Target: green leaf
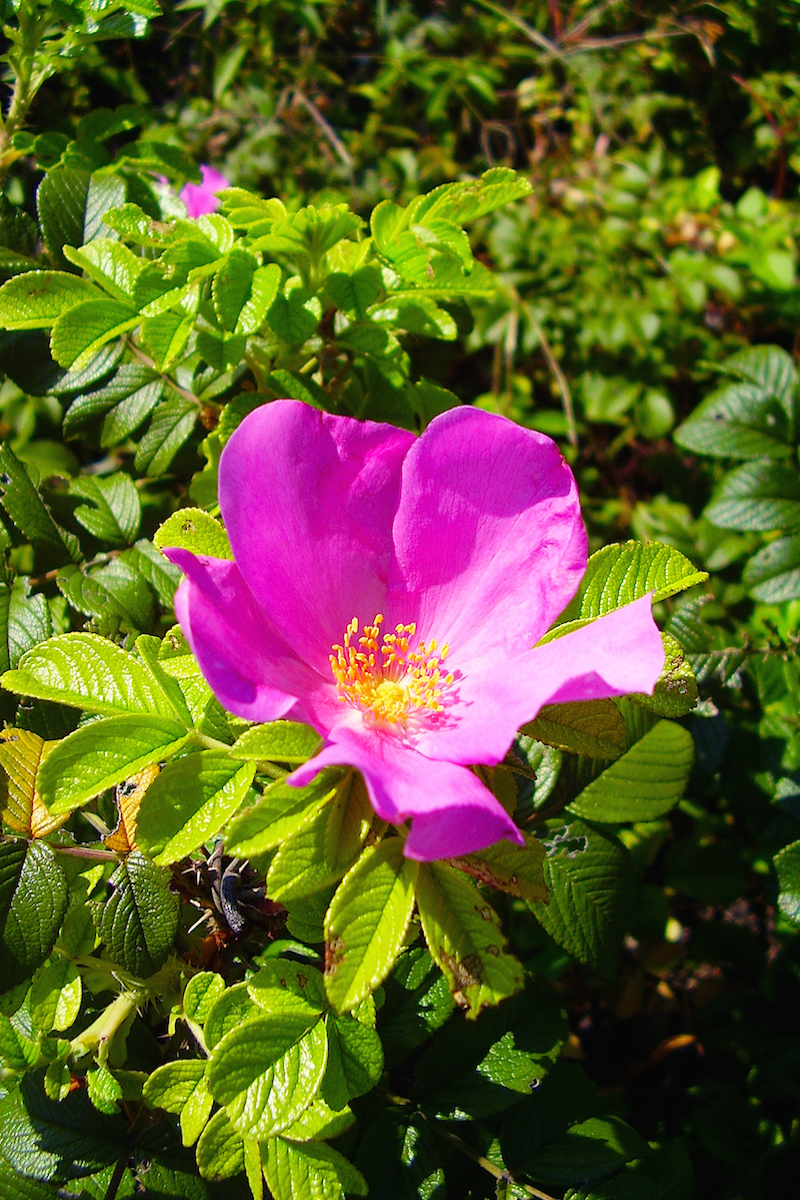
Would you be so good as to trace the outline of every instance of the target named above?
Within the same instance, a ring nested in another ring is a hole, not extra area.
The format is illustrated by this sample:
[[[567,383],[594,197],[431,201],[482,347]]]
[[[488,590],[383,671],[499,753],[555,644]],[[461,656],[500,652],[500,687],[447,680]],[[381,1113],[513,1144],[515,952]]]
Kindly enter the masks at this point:
[[[101,1112],[112,1115],[118,1111],[118,1102],[123,1098],[122,1086],[108,1068],[101,1064],[88,1070],[86,1077],[88,1095],[94,1107]]]
[[[415,222],[428,224],[434,218],[455,222],[459,225],[465,225],[509,203],[529,195],[533,190],[528,178],[508,168],[499,167],[486,171],[477,180],[446,184],[434,189],[419,199],[414,208],[413,215]]]
[[[259,263],[254,255],[240,247],[234,247],[214,276],[212,293],[215,312],[223,328],[231,332],[235,331],[243,308],[250,297],[253,279]]]
[[[325,1143],[293,1141],[280,1137],[269,1141],[262,1151],[266,1181],[274,1200],[342,1200],[346,1193],[363,1196],[367,1194],[367,1184],[360,1172],[341,1154]]]
[[[328,1040],[328,1067],[322,1087],[323,1098],[335,1111],[341,1111],[351,1099],[368,1093],[379,1081],[383,1071],[384,1059],[381,1041],[376,1030],[349,1015],[337,1016],[329,1012],[325,1018]]]
[[[698,694],[697,680],[690,664],[685,657],[683,649],[678,641],[670,635],[662,632],[662,639],[665,651],[665,663],[661,674],[656,683],[653,695],[634,693],[629,698],[635,701],[639,706],[659,715],[674,718],[686,715],[697,704]]]
[[[129,778],[147,766],[170,758],[186,745],[190,737],[185,726],[172,718],[142,714],[122,714],[95,721],[76,730],[50,748],[39,769],[37,783],[43,801],[54,815],[72,810],[119,783]],[[163,770],[147,793],[151,791],[164,775]],[[141,839],[141,814],[140,810],[137,838]]]
[[[38,270],[14,276],[0,287],[0,327],[11,330],[50,328],[63,313],[90,298],[97,298],[97,289],[88,281],[67,272]]]
[[[44,596],[40,594],[31,595],[29,578],[17,576],[11,585],[0,581],[0,671],[16,668],[22,655],[34,646],[52,637],[52,624],[49,606]]]
[[[376,265],[366,265],[358,268],[350,274],[342,272],[333,272],[326,277],[325,282],[326,291],[337,308],[359,320],[365,320],[369,308],[377,299],[383,287],[380,271]]]
[[[689,560],[675,548],[656,542],[643,543],[631,541],[623,544],[607,545],[590,557],[585,576],[575,597],[559,619],[559,625],[577,619],[592,619],[619,608],[653,591],[653,602],[660,601],[707,579],[707,573],[697,571]]]
[[[30,977],[49,955],[57,937],[67,906],[67,882],[52,850],[44,842],[36,841],[29,844],[0,936],[0,953],[3,963],[3,974],[0,989],[6,991]],[[0,859],[7,881],[15,862],[16,855],[4,861]]]
[[[331,797],[318,808],[314,808],[286,841],[282,843],[270,867],[267,879],[268,894],[273,899],[297,898],[320,891],[340,879],[356,860],[374,819],[374,814],[361,779],[348,772]]]
[[[213,972],[201,971],[190,979],[184,992],[183,1001],[184,1013],[187,1019],[203,1025],[207,1018],[213,1005],[225,991],[225,984],[221,976]]]
[[[496,912],[461,874],[444,864],[425,863],[420,865],[417,886],[417,901],[426,941],[433,957],[447,979],[457,1002],[468,1009],[468,1015],[473,1019],[485,1005],[492,1005],[519,990],[524,981],[521,965],[504,951],[506,943]]]
[[[522,727],[520,733],[573,754],[579,754],[594,758],[611,759],[619,757],[627,748],[627,736],[624,722],[618,709],[611,699],[602,699],[549,705],[541,709],[535,720]]]
[[[528,835],[523,835],[526,839],[523,847],[504,839],[477,853],[453,861],[458,868],[470,875],[480,883],[533,902],[547,900],[547,890],[544,882],[543,867],[545,852],[541,842]]]
[[[101,630],[112,635],[122,630],[137,633],[152,626],[155,618],[153,593],[147,582],[131,563],[130,558],[138,559],[136,552],[123,552],[102,565],[83,568],[70,566],[59,571],[55,579],[59,589],[74,609],[86,615],[96,617]]]
[[[300,345],[316,333],[322,314],[318,298],[311,296],[303,287],[295,287],[286,294],[278,292],[268,312],[268,324],[277,337],[288,346]]]
[[[420,1116],[392,1109],[383,1111],[370,1125],[359,1147],[357,1161],[369,1187],[369,1195],[383,1195],[400,1200],[445,1200],[446,1192],[445,1173],[438,1156],[442,1143],[434,1134],[429,1124]]]
[[[545,844],[548,856],[545,865],[545,878],[550,894],[548,905],[535,905],[531,910],[548,933],[573,956],[604,974],[611,972],[621,940],[630,897],[630,857],[624,847],[614,837],[596,830],[578,819],[551,833]]]
[[[328,250],[363,226],[363,220],[349,209],[347,203],[331,204],[326,202],[318,206],[310,205],[274,222],[269,233],[257,238],[252,244],[252,250],[288,254],[294,258],[307,259],[316,265]]]
[[[167,470],[175,455],[194,430],[199,414],[199,406],[184,397],[178,397],[159,406],[151,424],[138,446],[134,462],[137,471],[144,471],[150,477],[161,475]]]
[[[34,977],[29,998],[29,1007],[34,1024],[43,1032],[64,1031],[70,1028],[79,1014],[82,996],[82,986],[81,977],[70,959],[62,955],[55,955],[51,961],[37,971]]]
[[[57,1200],[58,1194],[54,1189],[47,1184],[33,1179],[23,1177],[16,1172],[4,1161],[0,1158],[0,1200]]]
[[[401,949],[413,910],[417,864],[404,858],[400,838],[386,840],[365,852],[343,880],[334,896],[325,918],[325,988],[331,1003],[341,1012],[350,1011],[385,979]]]
[[[782,913],[796,924],[800,924],[800,841],[796,841],[785,847],[775,856],[774,863],[779,885],[778,905]]]
[[[55,322],[51,336],[51,354],[62,367],[80,369],[108,342],[134,328],[141,320],[138,310],[131,303],[103,297],[95,299],[89,299],[69,308]]]
[[[105,233],[104,220],[110,209],[124,203],[126,186],[123,178],[117,175],[104,176],[61,166],[49,171],[38,187],[36,199],[38,214],[46,245],[51,257],[60,264],[66,264],[62,251],[63,245],[80,246]]]
[[[43,1089],[43,1072],[37,1071],[26,1076],[19,1087],[5,1097],[0,1106],[0,1124],[3,1130],[3,1156],[14,1169],[24,1176],[32,1176],[40,1180],[59,1182],[84,1176],[118,1160],[127,1146],[127,1135],[122,1118],[98,1113],[91,1104],[85,1090],[76,1090],[60,1101],[49,1101]]]
[[[354,1124],[355,1116],[348,1106],[337,1112],[332,1109],[319,1095],[311,1104],[285,1132],[285,1136],[293,1141],[300,1142],[321,1139],[335,1138]]]
[[[146,1081],[143,1092],[144,1100],[150,1107],[163,1109],[180,1117],[183,1144],[188,1147],[196,1142],[205,1127],[211,1112],[213,1101],[205,1083],[206,1060],[184,1060],[169,1062],[156,1069]]]
[[[781,528],[791,533],[800,530],[800,476],[796,470],[781,463],[760,460],[752,463],[747,463],[725,475],[703,515],[714,524],[723,528],[762,532]]]
[[[742,574],[742,580],[754,598],[773,605],[800,597],[800,533],[777,539],[765,546],[746,562]]]
[[[695,409],[689,419],[676,430],[673,436],[677,444],[692,452],[719,458],[750,459],[762,457],[781,458],[791,455],[791,426],[778,399],[749,382],[741,381],[719,390],[708,397]]]
[[[253,726],[245,731],[232,746],[230,752],[232,756],[263,761],[274,761],[295,764],[304,763],[316,750],[320,744],[320,735],[309,726],[290,721],[278,720],[266,724]]]
[[[525,1170],[540,1182],[579,1185],[607,1175],[620,1168],[626,1161],[641,1158],[648,1153],[648,1145],[639,1134],[619,1118],[614,1116],[605,1118],[594,1117],[570,1127],[566,1132],[551,1140],[525,1161]]]
[[[147,266],[147,260],[136,255],[122,242],[105,238],[97,238],[80,249],[65,245],[62,250],[67,260],[81,269],[115,299],[130,302],[137,276]]]
[[[27,471],[6,442],[0,445],[0,501],[9,517],[24,536],[32,542],[37,553],[56,563],[62,563],[80,558],[80,551],[76,538],[62,529],[56,522],[31,481]]]
[[[117,369],[109,382],[94,391],[83,390],[71,404],[64,418],[62,426],[65,438],[77,436],[84,426],[95,421],[100,414],[106,414],[101,433],[101,446],[113,446],[126,439],[145,419],[157,405],[164,385],[161,376],[149,367],[139,363],[124,363]]]
[[[620,758],[589,784],[570,804],[570,811],[585,819],[601,822],[646,821],[653,820],[670,810],[683,795],[693,760],[693,741],[690,732],[672,721],[661,720]]]
[[[293,1014],[285,1008],[280,1014],[254,1018],[227,1034],[215,1049],[208,1070],[208,1086],[215,1098],[224,1105],[232,1124],[244,1134],[263,1140],[289,1127],[319,1092],[327,1060],[327,1040],[324,1023],[303,1010]]]
[[[112,892],[102,909],[98,925],[98,932],[112,959],[133,975],[143,978],[153,975],[165,962],[172,948],[178,923],[180,900],[169,888],[169,872],[148,861],[137,851],[132,851],[115,870],[109,881]]]
[[[154,545],[160,550],[170,547],[176,547],[188,550],[195,554],[200,554],[232,560],[233,556],[227,536],[220,523],[202,509],[196,508],[185,508],[173,513],[158,529],[153,540]]]
[[[234,1177],[242,1172],[245,1166],[244,1145],[242,1135],[233,1127],[224,1109],[220,1109],[210,1119],[199,1139],[196,1152],[198,1169],[202,1177],[206,1179],[222,1180]]]
[[[266,788],[259,803],[243,810],[227,827],[226,844],[231,852],[243,857],[250,857],[264,853],[287,841],[310,820],[312,808],[314,812],[335,796],[340,777],[338,772],[322,772],[309,787],[297,788],[279,781]]]
[[[266,961],[248,983],[249,994],[259,1007],[270,1014],[287,1010],[296,1014],[303,1012],[312,1020],[320,1016],[327,1007],[327,1002],[322,975],[313,967],[304,963],[300,964],[284,958]]]
[[[135,540],[141,520],[141,507],[138,493],[130,476],[119,471],[111,476],[84,475],[70,482],[69,494],[88,500],[91,504],[80,504],[73,514],[78,522],[99,540],[116,546],[129,544]]]
[[[172,608],[176,590],[182,578],[180,570],[174,566],[146,539],[140,539],[135,542],[128,559],[136,573],[144,579],[155,593],[162,608]]]
[[[259,1008],[251,998],[246,984],[240,983],[227,988],[212,1005],[205,1022],[204,1035],[207,1048],[212,1051],[227,1033],[259,1015]]]
[[[184,756],[166,765],[149,788],[142,801],[137,820],[137,842],[159,865],[168,865],[185,857],[218,832],[227,819],[238,809],[253,779],[255,766],[232,759],[225,751],[205,750],[198,753]]]
[[[24,840],[11,838],[0,841],[0,930],[2,928],[19,881],[20,874],[23,868],[27,852],[27,845]]]

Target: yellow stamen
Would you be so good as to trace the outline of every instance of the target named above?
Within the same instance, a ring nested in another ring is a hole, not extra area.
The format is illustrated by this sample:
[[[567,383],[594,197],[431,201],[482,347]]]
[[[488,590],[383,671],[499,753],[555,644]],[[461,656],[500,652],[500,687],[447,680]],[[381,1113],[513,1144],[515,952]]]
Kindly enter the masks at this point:
[[[377,614],[372,625],[367,625],[356,641],[359,625],[357,618],[353,618],[346,628],[342,645],[333,645],[330,661],[340,700],[360,709],[376,723],[403,726],[411,716],[423,713],[437,713],[443,711],[442,688],[454,683],[453,673],[443,675],[440,666],[449,651],[447,643],[439,649],[436,639],[427,644],[421,640],[414,649],[410,648],[417,629],[414,623],[397,625],[394,631],[381,634],[382,614]]]

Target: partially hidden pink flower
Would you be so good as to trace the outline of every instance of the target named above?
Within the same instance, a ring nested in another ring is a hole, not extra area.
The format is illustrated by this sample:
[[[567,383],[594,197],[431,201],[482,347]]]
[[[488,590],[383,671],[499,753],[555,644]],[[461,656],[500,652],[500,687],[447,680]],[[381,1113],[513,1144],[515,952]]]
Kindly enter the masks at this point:
[[[186,183],[179,194],[186,206],[188,218],[194,218],[215,212],[221,205],[216,193],[230,187],[228,179],[213,167],[204,164],[200,166],[201,178],[201,184]]]
[[[288,778],[291,785],[307,785],[324,765],[348,765],[362,772],[375,813],[391,824],[411,821],[405,855],[423,861],[475,852],[504,837],[521,843],[519,829],[468,765],[500,763],[519,728],[546,704],[652,691],[665,659],[648,595],[548,644],[534,646],[575,593],[587,565],[587,545],[574,478],[552,439],[484,411],[464,406],[437,416],[419,438],[393,427],[326,414],[285,399],[258,408],[245,419],[222,451],[218,493],[234,562],[172,549],[165,552],[187,575],[176,595],[177,617],[209,684],[224,706],[245,719],[263,722],[285,717],[310,723],[324,738],[323,749]]]

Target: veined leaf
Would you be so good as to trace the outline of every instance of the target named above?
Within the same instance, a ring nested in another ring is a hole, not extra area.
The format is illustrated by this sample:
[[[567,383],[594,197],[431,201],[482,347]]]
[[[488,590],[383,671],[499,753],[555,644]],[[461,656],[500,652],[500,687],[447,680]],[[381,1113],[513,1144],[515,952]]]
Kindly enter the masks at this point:
[[[90,282],[70,273],[58,271],[35,270],[14,276],[0,287],[0,327],[10,330],[21,329],[50,328],[65,311],[89,299],[98,297],[98,291]]]
[[[559,619],[559,624],[580,619],[592,619],[619,608],[652,591],[654,602],[665,599],[708,578],[707,572],[698,572],[686,557],[673,547],[656,542],[643,543],[630,541],[623,544],[613,544],[604,547],[590,557],[585,576],[575,597]]]
[[[152,763],[131,777],[118,784],[115,790],[115,795],[119,817],[117,825],[113,832],[104,838],[104,843],[107,848],[120,854],[126,854],[137,848],[136,839],[136,827],[139,809],[143,796],[161,769],[158,763]]]
[[[102,908],[98,925],[98,932],[112,959],[133,975],[144,978],[151,976],[162,966],[171,950],[177,928],[180,900],[169,888],[169,872],[155,865],[134,851],[121,862],[109,880],[112,893]]]
[[[27,730],[7,728],[0,733],[0,762],[8,777],[2,818],[15,832],[34,839],[43,837],[60,827],[69,817],[68,811],[60,816],[53,816],[44,805],[36,787],[36,776],[42,757],[55,743],[45,741],[35,733]]]
[[[279,1137],[270,1140],[262,1150],[265,1177],[272,1197],[276,1200],[342,1200],[346,1194],[367,1195],[367,1184],[360,1172],[340,1153],[325,1143],[309,1141],[299,1142]]]
[[[66,879],[50,847],[45,842],[35,841],[28,846],[0,935],[0,952],[3,964],[3,975],[0,989],[4,991],[27,979],[48,957],[56,940],[67,907],[68,895]],[[13,866],[14,858],[3,855],[0,859],[0,878],[4,884],[11,878],[4,868]]]
[[[547,890],[543,876],[544,847],[538,839],[525,835],[525,846],[519,846],[505,839],[479,852],[453,861],[454,865],[481,883],[533,902],[547,900]]]
[[[627,747],[627,738],[624,722],[618,709],[611,699],[601,699],[548,705],[541,709],[534,721],[522,727],[521,733],[544,743],[572,753],[594,758],[613,759],[623,753]]]
[[[328,1040],[328,1065],[322,1087],[322,1097],[337,1112],[346,1107],[350,1100],[367,1093],[379,1082],[383,1070],[384,1060],[381,1040],[375,1029],[348,1014],[338,1015],[329,1011],[325,1018]]]
[[[763,547],[746,563],[742,573],[742,582],[746,584],[753,597],[767,603],[778,603],[800,597],[800,532],[776,540]]]
[[[288,840],[282,844],[271,864],[267,880],[268,893],[272,899],[296,898],[315,893],[341,878],[357,858],[375,816],[360,777],[349,773],[338,785],[332,798],[320,807],[312,810]]]
[[[227,535],[220,523],[202,509],[194,508],[185,508],[173,513],[158,529],[153,539],[153,543],[159,551],[169,547],[174,547],[190,550],[192,553],[227,559],[233,558]]]
[[[148,1077],[143,1090],[144,1101],[152,1108],[159,1108],[180,1116],[183,1145],[190,1146],[197,1140],[206,1124],[213,1104],[213,1100],[205,1084],[206,1060],[191,1059],[169,1062],[159,1067]]]
[[[70,811],[154,763],[171,757],[186,745],[191,736],[183,725],[171,718],[141,714],[123,714],[96,721],[79,728],[51,748],[40,767],[37,782],[43,801],[54,814]]]
[[[137,275],[147,266],[147,260],[136,255],[122,241],[103,238],[96,238],[79,249],[67,245],[63,246],[63,253],[67,260],[80,268],[114,298],[123,302],[130,301]]]
[[[523,971],[518,961],[504,952],[506,942],[496,912],[461,874],[444,864],[425,863],[420,865],[417,886],[417,902],[426,940],[433,957],[447,979],[458,1003],[467,1008],[470,1018],[476,1017],[482,1007],[496,1003],[517,991],[523,985]]]
[[[82,995],[82,982],[74,963],[62,954],[55,954],[49,963],[38,970],[34,976],[30,993],[29,1006],[35,1026],[45,1033],[67,1030],[73,1025],[80,1011]]]
[[[286,842],[311,819],[311,809],[317,810],[334,796],[340,780],[339,772],[322,772],[309,787],[296,788],[279,781],[266,788],[259,802],[245,809],[232,820],[227,829],[226,844],[231,852],[244,857],[264,853]]]
[[[630,696],[638,705],[661,716],[676,718],[687,714],[696,704],[698,697],[697,680],[679,642],[669,634],[661,632],[665,653],[665,665],[657,682],[652,696],[637,693]]]
[[[598,831],[578,820],[552,833],[546,842],[545,880],[550,894],[548,905],[534,905],[531,911],[551,936],[576,958],[602,972],[609,972],[615,960],[622,936],[625,917],[631,894],[630,857],[624,847],[614,838]]]
[[[190,979],[184,992],[183,1001],[184,1014],[187,1019],[201,1025],[205,1023],[213,1005],[225,991],[225,983],[221,976],[213,972],[201,971]]]
[[[414,905],[417,864],[403,857],[401,839],[389,838],[364,853],[342,881],[334,896],[325,918],[326,953],[325,958],[325,988],[331,1003],[341,1012],[351,1010],[383,981],[401,950]]]
[[[87,633],[69,633],[50,639],[46,644],[35,647],[23,656],[18,669],[5,673],[0,682],[5,689],[26,696],[54,701],[104,715],[135,713],[174,717],[174,708],[147,668],[133,656],[106,639]]]
[[[721,481],[703,515],[714,524],[723,528],[747,531],[765,532],[776,529],[784,529],[791,534],[800,530],[800,477],[797,470],[781,462],[759,460],[744,465],[726,474]]]
[[[30,595],[30,580],[23,576],[17,576],[10,587],[6,582],[0,583],[0,670],[4,671],[16,667],[22,655],[35,645],[48,639],[52,634],[52,623],[50,611],[46,598],[40,594]]]
[[[275,761],[296,764],[304,763],[315,751],[320,744],[320,735],[309,726],[290,721],[278,720],[266,724],[253,726],[245,731],[232,746],[230,752],[232,756],[263,761]]]
[[[244,1170],[245,1162],[244,1142],[241,1134],[233,1127],[224,1109],[220,1109],[210,1119],[199,1139],[196,1152],[198,1169],[202,1178],[223,1180],[236,1176]]]
[[[800,924],[800,841],[796,841],[784,847],[775,857],[774,863],[779,885],[778,905],[782,913],[796,924]]]
[[[589,784],[570,805],[570,810],[580,817],[601,822],[652,820],[670,810],[683,795],[693,760],[693,741],[690,732],[672,721],[661,720],[620,758]]]
[[[165,766],[146,792],[139,811],[137,826],[137,836],[140,846],[160,865],[167,865],[184,857],[220,830],[225,821],[238,809],[254,776],[255,764],[235,761],[225,751],[203,750],[198,753],[184,756]]]
[[[55,360],[63,367],[80,369],[109,341],[134,328],[141,320],[138,310],[131,303],[107,298],[87,299],[66,310],[54,324],[51,336],[51,352]]]
[[[163,474],[180,448],[193,432],[199,415],[199,406],[184,397],[178,397],[159,406],[149,428],[139,444],[134,461],[136,469],[152,477]]]
[[[53,560],[56,564],[79,559],[80,549],[76,538],[62,529],[56,522],[34,486],[25,468],[7,442],[0,445],[0,501],[15,526],[33,543],[35,550]]]
[[[111,476],[84,475],[70,482],[70,495],[78,496],[91,502],[77,506],[74,514],[77,521],[99,540],[117,546],[129,544],[135,540],[141,520],[141,507],[138,493],[130,476],[119,472]]]

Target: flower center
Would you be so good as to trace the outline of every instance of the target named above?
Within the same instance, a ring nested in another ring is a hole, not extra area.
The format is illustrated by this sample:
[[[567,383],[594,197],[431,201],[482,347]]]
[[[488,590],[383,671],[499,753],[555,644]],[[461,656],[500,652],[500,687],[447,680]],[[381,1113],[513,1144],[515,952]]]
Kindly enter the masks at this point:
[[[359,623],[356,617],[347,626],[342,645],[335,644],[330,655],[330,663],[341,701],[361,710],[375,723],[404,726],[408,719],[418,714],[442,712],[442,690],[453,683],[454,675],[443,673],[442,665],[449,651],[448,644],[439,648],[435,638],[427,644],[421,641],[412,649],[416,627],[414,623],[396,626],[395,632],[381,634],[380,628],[384,618],[379,613],[358,637]]]

